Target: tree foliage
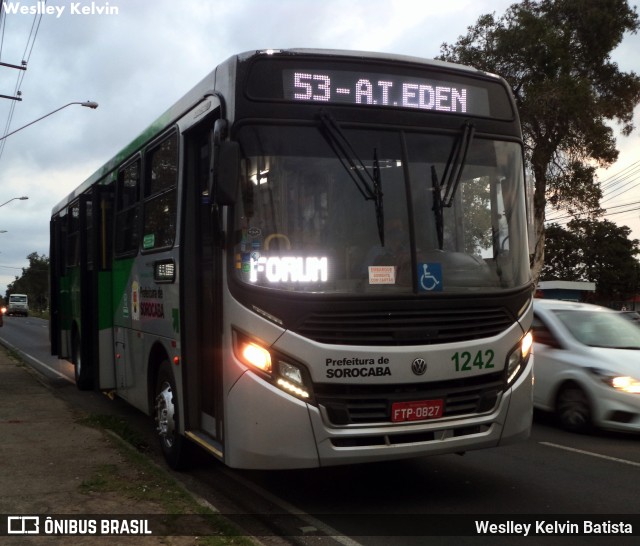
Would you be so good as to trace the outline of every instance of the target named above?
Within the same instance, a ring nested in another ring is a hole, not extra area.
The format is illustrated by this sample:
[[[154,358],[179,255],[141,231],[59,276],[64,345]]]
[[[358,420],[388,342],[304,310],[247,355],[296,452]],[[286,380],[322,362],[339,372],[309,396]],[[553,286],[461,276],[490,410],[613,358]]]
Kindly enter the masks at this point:
[[[577,281],[588,281],[584,268],[584,259],[582,247],[582,241],[577,233],[564,228],[556,223],[546,226],[545,249],[545,259],[541,274],[541,280],[548,281],[556,280]]]
[[[640,267],[636,258],[640,253],[640,240],[628,238],[632,230],[626,226],[619,226],[607,220],[576,219],[569,222],[566,229],[556,224],[548,225],[546,233],[545,263],[542,269],[541,280],[553,280],[589,281],[596,282],[597,296],[610,300],[625,299],[635,294],[638,289],[638,275]]]
[[[601,190],[595,178],[596,167],[611,165],[618,157],[613,129],[606,122],[614,120],[621,124],[623,134],[628,135],[633,131],[633,110],[640,101],[640,77],[633,72],[625,73],[610,59],[610,54],[621,42],[626,32],[635,33],[640,27],[637,12],[624,0],[526,0],[510,6],[501,18],[493,14],[483,15],[454,45],[442,44],[441,59],[469,65],[502,75],[511,86],[518,106],[525,140],[525,151],[535,182],[534,206],[536,237],[533,272],[536,279],[543,263],[545,208],[547,204],[577,212],[593,213],[599,206]]]
[[[36,251],[26,256],[29,261],[29,266],[22,269],[22,276],[16,276],[15,281],[7,286],[6,300],[8,296],[14,293],[27,294],[30,308],[37,310],[45,310],[48,304],[48,284],[49,258],[44,255],[39,255]]]

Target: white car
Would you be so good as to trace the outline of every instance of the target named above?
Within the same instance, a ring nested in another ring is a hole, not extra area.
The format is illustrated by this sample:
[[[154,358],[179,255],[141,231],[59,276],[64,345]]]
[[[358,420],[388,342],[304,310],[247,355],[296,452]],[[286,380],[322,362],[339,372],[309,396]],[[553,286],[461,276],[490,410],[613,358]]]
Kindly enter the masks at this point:
[[[617,312],[600,306],[556,300],[535,299],[534,304],[534,406],[540,409],[555,412],[562,426],[570,431],[581,432],[593,426],[610,430],[640,432],[640,328]]]

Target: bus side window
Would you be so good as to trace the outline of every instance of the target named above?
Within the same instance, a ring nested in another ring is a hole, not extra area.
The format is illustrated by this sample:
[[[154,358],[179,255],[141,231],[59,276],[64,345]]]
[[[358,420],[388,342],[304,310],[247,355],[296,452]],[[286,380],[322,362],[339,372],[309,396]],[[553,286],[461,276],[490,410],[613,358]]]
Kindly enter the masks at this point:
[[[79,234],[79,226],[80,206],[78,201],[70,206],[68,215],[67,216],[67,261],[66,263],[67,267],[77,267],[79,264],[80,243]]]
[[[176,188],[178,169],[178,151],[177,134],[174,133],[159,145],[148,152],[146,164],[144,213],[142,247],[143,251],[150,251],[173,246],[176,233],[176,215],[177,209],[176,204],[177,192]]]
[[[93,202],[88,198],[85,204],[85,226],[86,234],[87,266],[89,270],[93,269],[95,249],[94,249],[93,226]]]
[[[140,172],[140,159],[136,159],[118,173],[117,188],[116,217],[115,254],[118,256],[134,254],[137,250],[139,242],[138,211]]]

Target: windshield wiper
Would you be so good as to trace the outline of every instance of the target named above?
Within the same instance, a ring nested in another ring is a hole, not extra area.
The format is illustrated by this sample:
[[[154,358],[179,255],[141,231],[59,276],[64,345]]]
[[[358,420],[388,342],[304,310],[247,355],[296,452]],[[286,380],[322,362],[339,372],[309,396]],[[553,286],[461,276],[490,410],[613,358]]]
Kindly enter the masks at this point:
[[[324,130],[321,132],[360,192],[364,199],[374,201],[375,206],[377,227],[381,244],[384,248],[384,217],[382,184],[380,168],[376,148],[373,152],[373,175],[371,175],[336,121],[329,113],[321,109],[318,116]]]
[[[460,135],[455,141],[447,161],[443,177],[442,184],[438,181],[436,170],[434,166],[431,167],[431,176],[433,192],[433,205],[432,209],[435,213],[436,229],[440,251],[443,247],[444,218],[443,211],[444,207],[450,208],[453,203],[461,178],[466,162],[467,155],[475,133],[475,126],[469,122],[465,122]],[[442,188],[444,188],[444,196],[442,193]]]
[[[432,209],[435,213],[436,231],[440,251],[443,247],[443,229],[444,225],[443,214],[443,206],[441,190],[441,186],[438,180],[435,166],[432,165],[431,170],[431,176],[433,192],[433,205]]]
[[[375,204],[377,226],[382,248],[384,246],[384,218],[383,197],[381,173],[377,153],[377,149],[374,148],[374,161],[373,176],[372,178],[373,182],[374,198]]]

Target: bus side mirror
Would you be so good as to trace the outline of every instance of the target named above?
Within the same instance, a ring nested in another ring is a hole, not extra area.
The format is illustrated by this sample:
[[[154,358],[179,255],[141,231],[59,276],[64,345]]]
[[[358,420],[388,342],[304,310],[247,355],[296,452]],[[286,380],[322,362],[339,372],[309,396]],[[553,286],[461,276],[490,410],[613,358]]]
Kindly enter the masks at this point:
[[[219,144],[218,157],[215,179],[215,202],[220,205],[233,205],[236,199],[239,176],[240,148],[238,143],[233,141],[225,141]]]
[[[215,124],[213,133],[214,151],[214,162],[209,185],[209,195],[213,197],[217,205],[234,205],[238,186],[239,174],[240,149],[238,143],[234,141],[225,140],[228,132],[228,122],[223,119],[218,119]]]

